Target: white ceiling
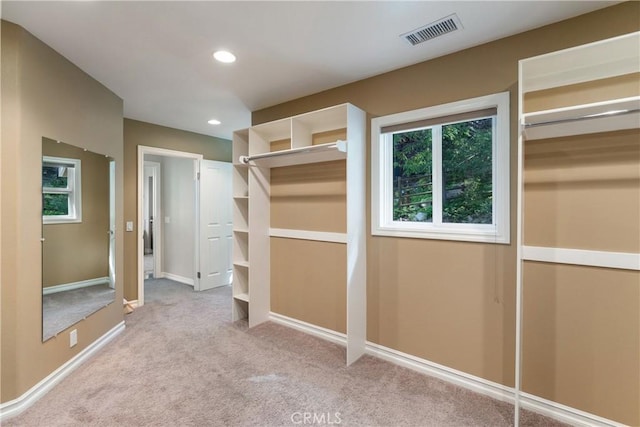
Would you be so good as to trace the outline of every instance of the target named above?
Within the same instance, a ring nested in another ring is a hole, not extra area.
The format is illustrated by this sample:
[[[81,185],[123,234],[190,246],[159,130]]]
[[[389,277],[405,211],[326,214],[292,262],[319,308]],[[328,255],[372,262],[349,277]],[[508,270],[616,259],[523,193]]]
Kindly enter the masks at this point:
[[[124,99],[124,117],[230,139],[233,130],[249,126],[251,111],[379,74],[611,5],[619,1],[396,1],[354,2],[188,1],[78,1],[64,2],[2,1],[1,18],[21,25]],[[444,17],[457,12],[464,29],[412,47],[399,35]],[[231,50],[239,58],[235,64],[221,64],[212,59],[212,53],[221,48]],[[214,127],[206,122],[213,117],[223,123]]]

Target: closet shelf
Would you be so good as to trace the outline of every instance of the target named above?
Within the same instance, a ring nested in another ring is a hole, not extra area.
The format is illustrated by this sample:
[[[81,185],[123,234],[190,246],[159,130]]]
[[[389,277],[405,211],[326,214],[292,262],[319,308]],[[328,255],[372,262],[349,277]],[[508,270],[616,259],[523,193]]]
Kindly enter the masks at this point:
[[[250,231],[247,229],[241,229],[237,228],[232,230],[234,231],[232,232],[237,233],[247,233]]]
[[[525,139],[533,140],[585,134],[627,129],[633,129],[640,128],[640,96],[631,97],[566,107],[523,114],[523,124]]]
[[[567,248],[524,246],[522,248],[522,260],[531,261],[577,265],[605,268],[640,271],[640,254],[636,253],[619,252],[588,250]]]
[[[233,199],[238,200],[247,200],[250,198],[247,196],[234,196]]]
[[[609,39],[570,48],[534,57],[521,60],[521,64],[525,69],[521,76],[522,94],[526,93],[585,82],[609,78],[640,71],[640,51],[638,47],[640,43],[640,31]]]
[[[239,161],[248,165],[269,168],[323,162],[337,160],[346,159],[347,144],[346,141],[337,140],[336,142],[309,146],[248,156],[240,156]]]
[[[247,261],[237,261],[233,263],[233,265],[242,267],[247,268],[249,268],[249,262]]]
[[[242,293],[240,294],[234,295],[233,299],[234,298],[236,300],[243,301],[249,303],[249,295],[246,293]]]

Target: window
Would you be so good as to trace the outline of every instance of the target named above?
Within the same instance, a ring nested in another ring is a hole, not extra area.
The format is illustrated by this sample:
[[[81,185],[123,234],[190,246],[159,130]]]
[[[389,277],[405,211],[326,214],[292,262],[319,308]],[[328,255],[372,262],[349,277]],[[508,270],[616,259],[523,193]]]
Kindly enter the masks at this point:
[[[81,161],[78,159],[51,157],[43,156],[42,173],[43,223],[68,223],[81,222]]]
[[[372,234],[376,235],[499,243],[509,243],[509,92],[497,94],[372,119]]]

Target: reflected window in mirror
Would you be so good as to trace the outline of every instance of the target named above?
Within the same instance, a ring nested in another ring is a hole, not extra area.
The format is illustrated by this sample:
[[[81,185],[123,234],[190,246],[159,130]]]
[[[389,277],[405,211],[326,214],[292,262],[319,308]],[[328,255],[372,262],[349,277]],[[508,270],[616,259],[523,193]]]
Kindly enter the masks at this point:
[[[57,157],[43,156],[42,177],[43,217],[43,223],[62,223],[81,222],[82,218],[81,183],[81,160],[77,159]]]
[[[115,163],[110,157],[68,144],[47,138],[42,139],[42,296],[43,342],[113,302],[115,298],[115,265],[113,261],[115,250]]]

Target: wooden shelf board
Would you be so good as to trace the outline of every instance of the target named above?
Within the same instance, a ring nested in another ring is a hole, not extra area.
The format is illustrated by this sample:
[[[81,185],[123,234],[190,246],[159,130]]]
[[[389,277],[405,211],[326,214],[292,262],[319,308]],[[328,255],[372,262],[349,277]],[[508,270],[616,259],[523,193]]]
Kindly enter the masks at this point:
[[[248,303],[249,303],[249,297],[248,293],[241,293],[233,296],[234,299]]]
[[[347,155],[345,151],[342,151],[337,147],[342,144],[335,143],[320,144],[312,146],[297,148],[289,150],[283,150],[281,155],[270,157],[259,158],[251,160],[250,163],[260,167],[270,168],[323,162],[346,159]]]
[[[640,32],[635,32],[617,37],[541,55],[522,60],[521,64],[523,77],[521,82],[523,93],[595,80],[607,78],[640,71]]]
[[[233,232],[236,233],[245,233],[245,234],[249,232],[249,230],[247,229],[233,229]]]
[[[245,268],[249,268],[249,262],[247,261],[237,261],[233,263],[233,265],[238,266]]]

